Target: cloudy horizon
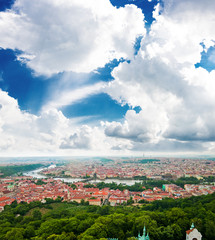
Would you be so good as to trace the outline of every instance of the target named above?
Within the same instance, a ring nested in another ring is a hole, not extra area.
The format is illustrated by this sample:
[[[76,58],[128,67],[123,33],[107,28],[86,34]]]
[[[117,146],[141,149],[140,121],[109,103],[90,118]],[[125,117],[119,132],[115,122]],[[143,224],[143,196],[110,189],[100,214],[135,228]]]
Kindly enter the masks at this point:
[[[211,0],[138,0],[22,0],[8,1],[0,1],[0,156],[95,156],[102,155],[123,156],[162,155],[215,155],[215,23],[214,14],[215,2]]]

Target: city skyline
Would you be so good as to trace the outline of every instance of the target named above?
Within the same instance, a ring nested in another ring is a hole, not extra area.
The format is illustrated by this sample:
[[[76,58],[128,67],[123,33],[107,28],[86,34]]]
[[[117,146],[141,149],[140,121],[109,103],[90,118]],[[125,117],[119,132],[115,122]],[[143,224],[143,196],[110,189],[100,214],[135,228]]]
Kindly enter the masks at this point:
[[[215,3],[211,0],[202,1],[198,0],[74,0],[22,0],[8,1],[2,0],[0,4],[0,146],[1,156],[119,156],[139,156],[146,155],[176,156],[215,155],[215,46],[214,11]]]

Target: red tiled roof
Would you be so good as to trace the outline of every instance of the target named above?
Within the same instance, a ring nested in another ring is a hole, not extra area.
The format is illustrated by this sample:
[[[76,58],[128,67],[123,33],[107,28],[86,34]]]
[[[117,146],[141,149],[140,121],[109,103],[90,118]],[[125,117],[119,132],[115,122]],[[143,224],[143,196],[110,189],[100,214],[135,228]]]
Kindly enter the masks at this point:
[[[100,202],[102,200],[98,199],[90,199],[87,201],[92,202]]]
[[[0,198],[0,202],[5,201],[11,199],[8,197],[4,196]]]
[[[195,228],[188,230],[185,232],[189,235],[194,229]]]

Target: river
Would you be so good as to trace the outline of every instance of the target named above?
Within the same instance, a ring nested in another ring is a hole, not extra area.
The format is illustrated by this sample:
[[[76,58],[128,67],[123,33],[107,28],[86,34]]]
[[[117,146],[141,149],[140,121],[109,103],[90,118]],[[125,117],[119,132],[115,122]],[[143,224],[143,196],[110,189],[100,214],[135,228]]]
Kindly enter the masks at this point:
[[[110,183],[114,182],[118,184],[120,184],[120,183],[125,185],[129,185],[130,186],[135,184],[135,182],[141,182],[141,180],[137,180],[119,179],[106,179],[102,180],[96,179],[98,180],[91,180],[87,183],[97,183],[101,182]],[[48,169],[46,168],[39,168],[39,169],[27,172],[24,173],[25,176],[31,176],[35,178],[41,179],[44,178],[49,178],[46,176],[41,174],[40,172],[43,170]],[[65,182],[72,183],[82,181],[87,179],[77,178],[65,178],[57,177],[52,179],[64,181]],[[52,168],[56,167],[56,165],[51,165],[47,168]]]

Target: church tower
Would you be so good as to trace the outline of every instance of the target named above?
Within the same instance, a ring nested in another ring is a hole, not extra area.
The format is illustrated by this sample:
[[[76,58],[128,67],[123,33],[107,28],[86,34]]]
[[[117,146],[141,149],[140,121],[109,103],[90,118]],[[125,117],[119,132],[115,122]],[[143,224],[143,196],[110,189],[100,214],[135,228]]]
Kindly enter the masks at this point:
[[[190,230],[186,231],[186,240],[201,240],[202,238],[202,236],[200,232],[195,228],[193,222],[192,224]]]
[[[148,233],[146,235],[146,229],[144,225],[143,231],[143,235],[141,236],[139,232],[137,239],[140,240],[150,240]]]

